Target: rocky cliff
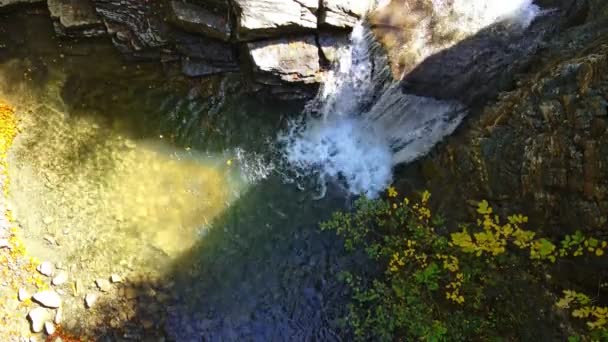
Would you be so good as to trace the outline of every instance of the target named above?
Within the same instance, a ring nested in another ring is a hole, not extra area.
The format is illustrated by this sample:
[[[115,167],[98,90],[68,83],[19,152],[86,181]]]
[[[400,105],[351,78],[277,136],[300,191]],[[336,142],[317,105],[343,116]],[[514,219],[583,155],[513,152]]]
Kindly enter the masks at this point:
[[[119,0],[0,0],[0,9],[11,9],[21,5],[32,4],[47,5],[58,35],[71,38],[109,36],[117,48],[129,59],[157,60],[167,65],[176,65],[186,76],[199,77],[215,74],[240,71],[250,76],[252,89],[266,92],[281,98],[305,98],[313,95],[324,70],[335,57],[335,49],[345,44],[349,30],[370,8],[372,1],[332,0],[219,0],[208,1],[196,0],[165,0],[159,1]]]
[[[506,212],[522,212],[530,215],[538,226],[559,235],[581,228],[603,236],[608,226],[608,6],[604,1],[569,1],[560,3],[554,1],[552,5],[562,5],[569,15],[563,16],[559,26],[551,39],[543,38],[537,51],[518,69],[508,68],[510,81],[502,84],[502,88],[495,86],[491,91],[499,94],[496,100],[487,91],[471,109],[472,113],[458,132],[424,160],[403,170],[404,173],[424,180],[413,187],[426,187],[441,195],[436,200],[450,213],[466,213],[467,200],[487,198]],[[462,93],[473,92],[488,84],[483,83],[460,89]],[[499,77],[505,71],[499,68],[490,74]],[[434,87],[420,87],[419,92],[431,91]],[[486,68],[489,64],[479,63],[479,68]],[[434,86],[441,88],[441,81]]]

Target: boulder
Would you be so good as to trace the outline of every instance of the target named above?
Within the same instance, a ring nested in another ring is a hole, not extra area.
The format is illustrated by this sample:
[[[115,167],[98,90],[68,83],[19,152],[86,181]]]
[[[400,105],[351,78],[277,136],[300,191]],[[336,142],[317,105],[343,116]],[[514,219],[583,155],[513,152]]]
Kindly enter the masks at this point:
[[[237,38],[240,40],[248,40],[272,37],[284,35],[291,32],[306,31],[314,31],[317,27],[317,21],[318,1],[314,0],[234,0],[233,2],[235,9]]]
[[[228,11],[221,13],[207,9],[201,6],[181,1],[171,1],[169,5],[170,13],[170,18],[173,24],[187,31],[226,41],[230,40],[231,34],[231,30]]]
[[[321,3],[322,4],[319,18],[319,24],[324,25],[341,28],[352,28],[367,12],[373,8],[374,4],[374,0],[322,0]]]
[[[314,34],[302,37],[289,39],[288,38],[259,41],[247,43],[247,54],[251,62],[256,81],[265,84],[274,85],[278,85],[282,82],[311,84],[320,81],[320,69],[319,52]]]
[[[93,4],[92,0],[81,0],[77,1],[69,0],[48,0],[47,3],[51,16],[54,20],[55,31],[61,35],[76,37],[88,37],[99,36],[105,34],[105,27],[101,19],[98,15]]]

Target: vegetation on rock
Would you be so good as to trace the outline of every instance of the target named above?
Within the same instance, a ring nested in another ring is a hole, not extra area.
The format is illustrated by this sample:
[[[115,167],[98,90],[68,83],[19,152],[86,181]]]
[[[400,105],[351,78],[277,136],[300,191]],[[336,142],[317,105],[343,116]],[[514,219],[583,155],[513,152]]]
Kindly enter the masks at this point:
[[[459,224],[459,231],[449,233],[445,219],[432,213],[429,206],[430,192],[423,192],[419,201],[411,202],[408,198],[400,199],[395,188],[389,188],[386,199],[372,200],[361,198],[352,213],[339,212],[329,221],[322,224],[322,229],[335,231],[344,238],[346,250],[353,251],[362,249],[378,268],[378,272],[369,274],[356,270],[343,271],[339,276],[352,288],[352,299],[348,315],[343,321],[352,328],[357,340],[391,340],[395,339],[441,341],[524,339],[556,339],[568,337],[572,339],[599,340],[608,338],[607,307],[597,304],[597,299],[563,287],[552,279],[551,266],[564,261],[573,262],[580,258],[600,258],[606,253],[608,242],[585,236],[580,232],[563,237],[558,243],[525,228],[528,218],[522,215],[513,215],[502,221],[485,200],[478,203],[473,224]]]

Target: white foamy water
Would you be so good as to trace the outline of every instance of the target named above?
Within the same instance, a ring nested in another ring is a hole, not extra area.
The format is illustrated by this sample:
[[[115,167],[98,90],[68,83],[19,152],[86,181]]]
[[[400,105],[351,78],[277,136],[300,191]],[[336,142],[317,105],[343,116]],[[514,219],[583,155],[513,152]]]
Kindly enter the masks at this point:
[[[327,182],[339,182],[352,194],[364,194],[372,198],[392,183],[392,170],[395,165],[410,162],[426,154],[446,136],[452,134],[466,115],[465,108],[459,103],[403,94],[398,82],[393,81],[386,61],[375,50],[380,48],[367,28],[361,23],[355,27],[351,35],[350,46],[343,50],[339,62],[328,75],[316,98],[309,103],[302,118],[291,122],[286,130],[279,135],[279,142],[283,148],[284,159],[295,173],[296,180],[308,179],[312,176],[316,178],[318,187],[324,189]],[[419,62],[442,48],[448,47],[490,25],[499,21],[511,23],[522,28],[528,27],[541,10],[529,0],[507,1],[501,0],[432,0],[433,20],[440,19],[440,25],[433,25],[430,19],[423,18],[418,24],[412,43],[407,47],[417,51]],[[430,34],[433,29],[442,30],[447,28],[458,32],[454,40],[439,46],[430,44]]]

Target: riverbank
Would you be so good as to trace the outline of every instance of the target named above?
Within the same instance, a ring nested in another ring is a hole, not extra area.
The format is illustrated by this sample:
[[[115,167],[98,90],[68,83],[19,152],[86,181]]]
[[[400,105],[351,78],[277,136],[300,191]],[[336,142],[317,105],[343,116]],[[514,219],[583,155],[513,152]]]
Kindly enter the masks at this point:
[[[7,341],[36,341],[36,334],[31,334],[28,322],[25,318],[32,309],[36,307],[27,293],[43,291],[49,288],[49,283],[35,270],[39,263],[37,259],[28,256],[22,241],[19,237],[19,227],[14,221],[9,202],[8,152],[17,133],[17,124],[14,108],[6,103],[0,102],[0,186],[2,190],[0,197],[0,270],[1,277],[0,286],[0,313],[0,335]]]

